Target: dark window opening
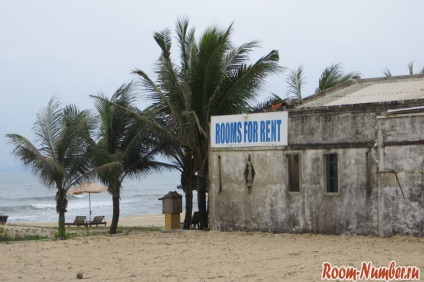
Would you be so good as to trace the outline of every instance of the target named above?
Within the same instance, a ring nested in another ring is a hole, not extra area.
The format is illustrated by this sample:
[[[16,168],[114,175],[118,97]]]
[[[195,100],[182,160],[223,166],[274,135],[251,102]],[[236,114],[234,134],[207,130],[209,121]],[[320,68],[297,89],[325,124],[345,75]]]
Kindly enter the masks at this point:
[[[366,152],[366,167],[365,165],[366,173],[366,193],[367,195],[371,195],[371,186],[370,179],[371,175],[370,168],[370,159],[369,154],[370,153]]]
[[[326,192],[331,193],[337,193],[338,191],[338,171],[337,154],[327,154],[329,155],[325,155],[326,169]]]
[[[300,190],[300,166],[299,157],[298,153],[293,155],[287,155],[288,161],[288,191],[291,192],[299,192]]]
[[[218,166],[219,182],[219,192],[223,191],[222,190],[222,186],[221,171],[221,156],[218,156]]]

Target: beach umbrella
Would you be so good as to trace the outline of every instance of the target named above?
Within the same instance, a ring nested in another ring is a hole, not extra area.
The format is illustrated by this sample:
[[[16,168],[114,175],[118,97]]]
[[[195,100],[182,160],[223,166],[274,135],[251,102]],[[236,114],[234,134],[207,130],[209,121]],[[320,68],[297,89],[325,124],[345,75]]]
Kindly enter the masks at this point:
[[[98,184],[93,182],[89,182],[78,186],[73,187],[68,190],[67,194],[72,195],[79,195],[84,193],[88,193],[89,195],[89,210],[90,222],[91,220],[91,216],[92,212],[91,207],[91,196],[90,198],[91,193],[99,193],[107,191],[107,187]]]

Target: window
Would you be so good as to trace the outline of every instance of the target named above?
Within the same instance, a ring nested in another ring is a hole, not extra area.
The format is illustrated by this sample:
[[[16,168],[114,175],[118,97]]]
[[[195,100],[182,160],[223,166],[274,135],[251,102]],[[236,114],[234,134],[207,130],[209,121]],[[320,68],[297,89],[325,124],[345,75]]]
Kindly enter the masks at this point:
[[[298,154],[295,154],[291,155],[287,155],[288,163],[288,191],[291,192],[299,192],[300,190],[300,167],[299,156]]]
[[[366,193],[368,196],[371,195],[371,183],[370,179],[371,175],[370,168],[370,159],[369,152],[366,152],[366,158],[365,156],[366,166],[365,165],[366,173]]]
[[[326,184],[326,192],[331,193],[337,193],[338,191],[338,165],[337,154],[327,154],[329,155],[325,155],[325,164]]]
[[[222,192],[222,186],[221,171],[221,156],[218,156],[218,167],[219,183],[219,192]]]

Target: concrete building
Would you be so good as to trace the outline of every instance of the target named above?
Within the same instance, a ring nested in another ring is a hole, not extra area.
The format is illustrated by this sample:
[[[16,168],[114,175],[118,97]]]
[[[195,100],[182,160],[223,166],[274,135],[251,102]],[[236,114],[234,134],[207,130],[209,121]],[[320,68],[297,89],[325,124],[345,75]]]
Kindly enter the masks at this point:
[[[424,236],[424,75],[417,75],[370,79],[355,79],[337,87],[304,99],[300,106],[280,112],[289,116],[286,122],[282,116],[281,128],[273,128],[270,119],[269,132],[281,130],[281,141],[287,135],[286,142],[277,142],[261,143],[263,134],[268,134],[266,121],[257,121],[258,143],[248,141],[255,140],[255,134],[249,135],[248,121],[252,118],[257,120],[258,114],[247,114],[237,117],[246,121],[224,122],[227,117],[213,117],[211,127],[211,147],[209,159],[209,219],[211,228],[221,230],[239,230],[302,233],[306,232],[330,234],[391,236],[396,234]],[[255,133],[255,122],[252,121],[251,132]]]

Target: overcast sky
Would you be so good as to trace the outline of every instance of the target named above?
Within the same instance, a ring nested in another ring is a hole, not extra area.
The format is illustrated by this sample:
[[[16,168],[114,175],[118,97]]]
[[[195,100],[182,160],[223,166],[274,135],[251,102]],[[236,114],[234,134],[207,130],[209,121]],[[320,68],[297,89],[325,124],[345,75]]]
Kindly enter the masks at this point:
[[[82,108],[92,108],[92,100],[88,95],[103,92],[109,96],[123,83],[134,80],[131,70],[139,68],[151,74],[155,61],[159,55],[159,49],[152,37],[153,33],[167,27],[173,30],[178,17],[187,16],[199,36],[207,26],[216,25],[225,29],[234,21],[233,42],[238,45],[251,40],[260,40],[262,48],[257,50],[252,56],[253,61],[275,48],[280,53],[280,65],[292,69],[303,64],[307,83],[304,94],[312,94],[317,85],[318,77],[323,69],[333,63],[342,62],[345,71],[359,71],[365,78],[383,76],[384,69],[388,67],[393,75],[408,74],[407,64],[413,60],[417,70],[424,67],[424,25],[423,21],[424,1],[363,0],[353,1],[305,0],[291,1],[271,0],[253,1],[229,0],[201,1],[197,0],[161,1],[131,1],[85,0],[63,1],[44,0],[12,1],[0,0],[0,170],[20,165],[11,154],[11,147],[4,136],[8,133],[20,133],[33,141],[32,127],[38,111],[45,106],[52,96],[57,96],[64,104],[73,103]],[[269,79],[268,88],[263,90],[263,100],[272,92],[286,97],[286,74]]]

